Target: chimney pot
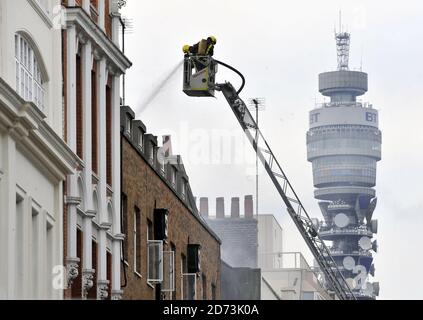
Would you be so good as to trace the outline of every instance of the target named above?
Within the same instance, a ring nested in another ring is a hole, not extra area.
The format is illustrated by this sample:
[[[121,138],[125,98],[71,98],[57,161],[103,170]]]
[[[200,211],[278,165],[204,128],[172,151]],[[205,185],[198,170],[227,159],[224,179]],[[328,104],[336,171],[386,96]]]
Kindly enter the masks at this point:
[[[239,218],[240,216],[239,198],[240,197],[233,197],[231,201],[231,217],[234,218]]]
[[[254,217],[253,202],[253,196],[251,195],[246,195],[244,201],[244,214],[246,219],[251,219]]]
[[[225,216],[224,202],[224,198],[223,197],[220,197],[216,198],[216,218],[224,218]]]
[[[208,199],[207,197],[201,197],[200,200],[200,214],[205,217],[207,217],[209,216],[209,212]]]

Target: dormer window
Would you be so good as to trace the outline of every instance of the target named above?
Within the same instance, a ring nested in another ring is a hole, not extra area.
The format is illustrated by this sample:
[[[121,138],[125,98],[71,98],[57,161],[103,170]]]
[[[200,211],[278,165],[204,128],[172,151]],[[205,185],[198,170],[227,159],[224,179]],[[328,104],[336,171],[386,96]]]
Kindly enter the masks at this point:
[[[131,130],[132,120],[130,116],[128,115],[126,115],[126,131],[129,135],[131,134]]]
[[[186,185],[187,183],[185,179],[182,179],[181,188],[181,194],[183,199],[185,200],[186,198],[186,187],[187,187]]]
[[[149,154],[149,161],[151,165],[154,165],[154,159],[155,147],[153,143],[150,143]]]
[[[176,185],[176,169],[173,167],[171,167],[171,181],[172,187],[174,187],[175,189]]]
[[[143,147],[143,131],[140,129],[139,128],[138,135],[138,146],[142,151]]]
[[[40,110],[44,110],[45,102],[44,80],[42,75],[40,62],[37,57],[30,43],[20,34],[15,34],[15,59],[16,81],[16,91],[21,97],[27,101],[33,102]]]
[[[165,159],[163,159],[165,158],[161,159],[160,164],[161,172],[164,176],[166,172]]]

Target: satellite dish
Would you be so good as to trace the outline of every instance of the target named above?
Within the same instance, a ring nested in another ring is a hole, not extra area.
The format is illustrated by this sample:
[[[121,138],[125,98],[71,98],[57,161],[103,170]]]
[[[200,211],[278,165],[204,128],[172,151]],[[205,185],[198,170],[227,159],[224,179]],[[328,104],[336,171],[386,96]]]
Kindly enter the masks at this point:
[[[353,278],[347,278],[346,281],[348,285],[351,289],[354,289],[355,287],[355,282]]]
[[[370,238],[368,237],[362,237],[359,241],[359,246],[364,250],[368,250],[372,249],[372,243]]]
[[[373,285],[373,292],[375,296],[379,296],[380,288],[379,282],[374,282]]]
[[[334,221],[335,225],[340,228],[344,228],[348,226],[350,224],[350,220],[348,216],[347,215],[343,213],[340,213],[335,216]]]
[[[379,251],[378,250],[378,246],[377,241],[376,239],[374,242],[373,240],[372,246],[372,250],[375,252]]]
[[[369,270],[370,275],[374,277],[375,273],[375,268],[374,264],[372,264]]]
[[[356,264],[354,258],[350,256],[346,256],[343,260],[343,265],[346,270],[353,270]]]
[[[377,204],[377,197],[376,197],[372,199],[367,210],[366,216],[366,220],[368,224],[370,222],[375,209]]]

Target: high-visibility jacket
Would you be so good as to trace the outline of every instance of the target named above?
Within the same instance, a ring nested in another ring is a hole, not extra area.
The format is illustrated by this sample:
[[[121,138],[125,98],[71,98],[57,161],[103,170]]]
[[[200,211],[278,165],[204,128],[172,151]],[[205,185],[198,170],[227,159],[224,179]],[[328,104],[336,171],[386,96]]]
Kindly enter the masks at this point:
[[[191,46],[189,50],[191,54],[196,55],[208,55],[212,56],[214,53],[214,46],[211,42],[204,39],[201,40],[201,41],[196,44],[192,46]]]

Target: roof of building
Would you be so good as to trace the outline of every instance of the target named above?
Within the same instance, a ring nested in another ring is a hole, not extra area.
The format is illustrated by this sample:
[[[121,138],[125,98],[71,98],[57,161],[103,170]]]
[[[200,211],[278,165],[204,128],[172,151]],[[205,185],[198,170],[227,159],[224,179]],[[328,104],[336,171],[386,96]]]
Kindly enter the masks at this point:
[[[184,197],[180,189],[173,187],[170,179],[170,175],[162,173],[157,163],[153,161],[153,165],[149,160],[149,151],[145,144],[149,141],[156,147],[158,147],[157,136],[147,133],[147,129],[144,123],[140,120],[135,120],[135,112],[128,106],[121,106],[121,136],[123,136],[137,152],[146,163],[168,187],[207,231],[221,244],[221,240],[199,213],[193,193],[189,182],[189,178],[186,172],[181,155],[172,155],[169,162],[164,166],[175,168],[179,174],[177,175],[179,180],[184,179],[186,188]],[[139,146],[139,134],[141,133],[136,130],[126,128],[127,124],[127,118],[131,119],[131,126],[134,125],[142,132],[144,138],[142,147]]]

